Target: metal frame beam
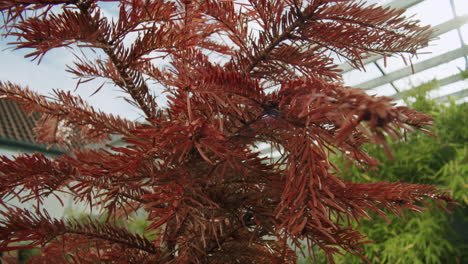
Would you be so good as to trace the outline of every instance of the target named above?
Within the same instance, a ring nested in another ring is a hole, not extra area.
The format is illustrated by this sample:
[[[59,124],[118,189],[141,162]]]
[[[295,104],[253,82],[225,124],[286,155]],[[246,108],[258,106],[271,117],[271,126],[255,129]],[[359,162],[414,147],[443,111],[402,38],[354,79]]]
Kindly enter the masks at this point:
[[[460,74],[456,74],[449,76],[440,80],[439,81],[439,86],[442,87],[456,82],[464,80],[463,76]],[[396,99],[402,99],[401,95],[397,93],[390,96]],[[413,89],[409,89],[405,91],[409,91]]]
[[[461,46],[462,47],[434,57],[424,61],[417,63],[412,66],[408,66],[403,68],[371,80],[354,85],[356,87],[366,89],[370,89],[375,88],[393,81],[395,81],[411,75],[437,66],[441,64],[449,62],[458,58],[463,57],[468,53],[468,45]]]
[[[465,24],[468,24],[468,15],[463,15],[465,16],[460,16],[443,23],[435,26],[433,27],[434,33],[430,37],[435,38],[443,34],[455,29],[459,28]],[[369,64],[377,61],[383,58],[384,57],[380,55],[376,55],[363,60],[363,65]],[[348,63],[344,63],[340,65],[339,64],[339,68],[345,73],[350,71],[356,69]]]
[[[411,7],[424,1],[425,0],[395,0],[385,5],[393,8],[402,9],[406,9]]]

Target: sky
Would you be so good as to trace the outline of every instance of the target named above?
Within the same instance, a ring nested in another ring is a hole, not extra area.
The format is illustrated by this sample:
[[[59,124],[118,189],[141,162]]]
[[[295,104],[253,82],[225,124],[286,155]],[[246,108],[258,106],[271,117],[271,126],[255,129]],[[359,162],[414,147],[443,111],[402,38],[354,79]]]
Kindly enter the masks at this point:
[[[47,54],[40,65],[22,57],[29,52],[25,50],[13,50],[6,43],[12,40],[0,39],[0,81],[9,81],[26,86],[45,95],[50,95],[53,89],[75,90],[77,80],[69,73],[65,71],[66,65],[71,64],[73,57],[69,50],[63,49],[53,50]],[[108,84],[96,94],[91,96],[103,81],[99,81],[80,86],[75,92],[80,95],[93,106],[105,112],[119,115],[132,120],[142,120],[142,113],[124,101],[122,97],[127,96],[118,88]],[[450,1],[454,1],[458,15],[468,15],[468,0],[427,0],[408,10],[407,13],[422,21],[422,24],[436,25],[446,21],[453,17]],[[443,78],[454,73],[460,68],[466,68],[465,61],[461,58],[448,64],[442,65],[433,70],[424,72],[403,80],[396,82],[397,86],[404,89],[435,78]],[[422,60],[461,46],[457,31],[453,31],[442,35],[439,39],[432,42],[430,46],[422,51],[430,53],[419,56],[415,61]],[[353,71],[344,75],[346,85],[354,85],[366,80],[378,77],[380,74],[376,67],[370,66],[363,72]],[[399,59],[390,61],[384,70],[389,72],[405,65]],[[452,84],[445,89],[447,93],[468,87],[467,81]],[[389,95],[394,91],[388,85],[371,91],[376,94]],[[465,44],[468,43],[468,24],[461,29]],[[385,4],[390,1],[373,0],[368,2]],[[114,10],[106,9],[105,11],[111,16]]]

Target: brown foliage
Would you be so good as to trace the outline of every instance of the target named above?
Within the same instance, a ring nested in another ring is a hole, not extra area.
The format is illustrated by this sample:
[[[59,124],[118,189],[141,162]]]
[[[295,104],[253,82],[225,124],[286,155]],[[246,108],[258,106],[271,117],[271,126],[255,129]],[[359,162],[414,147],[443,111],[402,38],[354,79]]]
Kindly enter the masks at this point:
[[[309,250],[316,245],[325,251],[330,262],[341,249],[361,256],[361,244],[366,243],[365,236],[353,229],[350,221],[368,217],[372,210],[384,217],[387,211],[398,214],[404,209],[420,211],[425,200],[433,200],[442,206],[452,200],[434,186],[381,182],[362,184],[346,182],[335,175],[336,170],[329,157],[338,151],[351,161],[371,168],[379,162],[362,150],[363,143],[382,144],[386,149],[386,136],[399,137],[402,131],[423,128],[431,123],[431,117],[404,107],[395,107],[390,98],[370,96],[361,90],[344,86],[338,69],[329,55],[333,54],[360,68],[362,58],[370,55],[415,54],[416,50],[427,45],[430,30],[406,19],[401,11],[350,0],[252,0],[240,2],[231,1],[75,0],[3,0],[0,7],[5,20],[3,27],[6,36],[17,36],[17,41],[11,43],[15,48],[32,50],[27,56],[40,60],[49,50],[60,47],[100,50],[104,58],[79,56],[67,70],[84,82],[103,77],[131,96],[130,101],[146,115],[147,123],[139,124],[95,110],[79,97],[58,90],[52,100],[6,81],[0,84],[0,96],[19,102],[27,111],[43,113],[36,132],[40,142],[69,146],[69,153],[53,159],[39,154],[24,154],[12,159],[0,157],[0,193],[2,208],[0,251],[41,246],[42,252],[32,263],[95,263],[99,260],[110,263],[296,263],[294,248],[306,240]],[[41,209],[43,197],[68,192],[76,199],[110,214],[105,224],[52,219]],[[149,212],[150,228],[159,231],[156,241],[151,241],[113,225],[114,221],[138,209]],[[93,150],[72,143],[102,142],[113,134],[122,136],[127,146]],[[263,158],[254,148],[260,142],[271,143],[281,154],[277,160]],[[165,108],[157,106],[153,93],[154,83],[164,86],[169,105]],[[34,212],[15,208],[7,202],[12,196],[22,201],[32,200],[38,202]],[[115,2],[119,7],[118,17],[114,19],[104,16],[100,2]],[[26,241],[30,244],[16,247],[13,243]]]

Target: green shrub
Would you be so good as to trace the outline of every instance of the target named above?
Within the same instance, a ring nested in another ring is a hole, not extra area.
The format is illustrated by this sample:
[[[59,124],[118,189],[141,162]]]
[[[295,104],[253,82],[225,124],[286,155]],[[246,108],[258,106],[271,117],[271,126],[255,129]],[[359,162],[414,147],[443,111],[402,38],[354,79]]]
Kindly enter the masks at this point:
[[[427,99],[426,93],[439,85],[436,80],[415,88],[411,91],[403,94],[405,101],[417,110],[432,114],[435,120],[432,132],[436,137],[420,132],[406,136],[406,142],[394,141],[390,143],[390,148],[395,159],[390,161],[381,147],[368,145],[367,150],[371,155],[380,159],[381,163],[376,171],[372,173],[367,172],[352,165],[342,163],[340,157],[336,157],[336,163],[343,172],[342,177],[355,182],[369,182],[385,180],[390,181],[401,181],[423,184],[431,184],[450,189],[451,194],[461,206],[453,208],[453,213],[449,215],[437,210],[428,210],[419,214],[405,211],[400,220],[397,216],[389,215],[390,226],[377,215],[372,215],[372,219],[362,221],[358,229],[376,243],[365,245],[364,254],[371,263],[389,263],[393,264],[422,263],[427,264],[468,263],[467,239],[468,235],[466,229],[468,196],[467,192],[468,162],[468,103],[456,105],[453,101],[448,105],[439,104],[434,100]],[[363,263],[361,258],[346,255],[336,259],[336,263]],[[300,263],[313,263],[310,257]],[[323,258],[317,250],[319,264]]]

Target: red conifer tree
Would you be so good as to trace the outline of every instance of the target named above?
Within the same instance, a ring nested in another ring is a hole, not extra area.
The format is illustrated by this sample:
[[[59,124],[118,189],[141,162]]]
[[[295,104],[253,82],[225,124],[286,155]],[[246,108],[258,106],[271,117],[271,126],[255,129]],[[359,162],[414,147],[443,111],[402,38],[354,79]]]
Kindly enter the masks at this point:
[[[0,226],[0,251],[22,248],[41,247],[42,253],[32,263],[295,263],[296,255],[293,249],[305,241],[309,249],[316,246],[325,251],[330,262],[341,249],[360,256],[365,237],[351,227],[351,222],[376,212],[385,218],[385,210],[399,215],[403,209],[419,211],[426,197],[442,205],[452,200],[434,186],[401,183],[379,182],[365,184],[346,182],[336,176],[330,155],[341,152],[346,159],[365,166],[373,167],[378,162],[361,149],[364,142],[385,145],[386,136],[398,137],[402,131],[422,128],[431,123],[431,117],[404,107],[395,107],[390,98],[370,96],[361,90],[344,86],[338,69],[330,55],[334,54],[359,68],[362,59],[369,55],[415,54],[418,49],[427,45],[431,31],[404,17],[401,11],[350,0],[251,0],[247,1],[185,0],[2,0],[0,9],[4,17],[3,35],[17,37],[14,48],[32,50],[26,57],[40,60],[49,50],[61,47],[100,50],[101,58],[78,57],[68,70],[83,81],[104,77],[132,97],[130,101],[144,113],[147,123],[140,124],[95,110],[79,97],[58,90],[52,100],[8,81],[0,84],[0,96],[21,103],[28,112],[40,112],[42,116],[37,128],[38,140],[44,143],[67,145],[69,153],[52,159],[39,154],[0,158],[0,195],[2,203]],[[43,210],[42,199],[48,196],[59,196],[61,192],[71,193],[75,199],[104,210],[110,215],[105,223],[92,222],[78,223],[71,219],[53,219]],[[115,219],[141,208],[149,213],[150,229],[157,230],[157,240],[150,241],[115,225]],[[126,146],[97,149],[82,147],[86,142],[103,142],[111,134],[123,136]],[[253,148],[260,142],[269,143],[281,153],[278,160],[265,159]],[[6,201],[11,197],[38,202],[34,212],[16,208]],[[118,19],[105,17],[100,2],[114,2],[119,5]],[[158,107],[154,93],[155,83],[164,86],[168,101],[168,107]],[[17,246],[16,242],[26,241],[27,245]]]

